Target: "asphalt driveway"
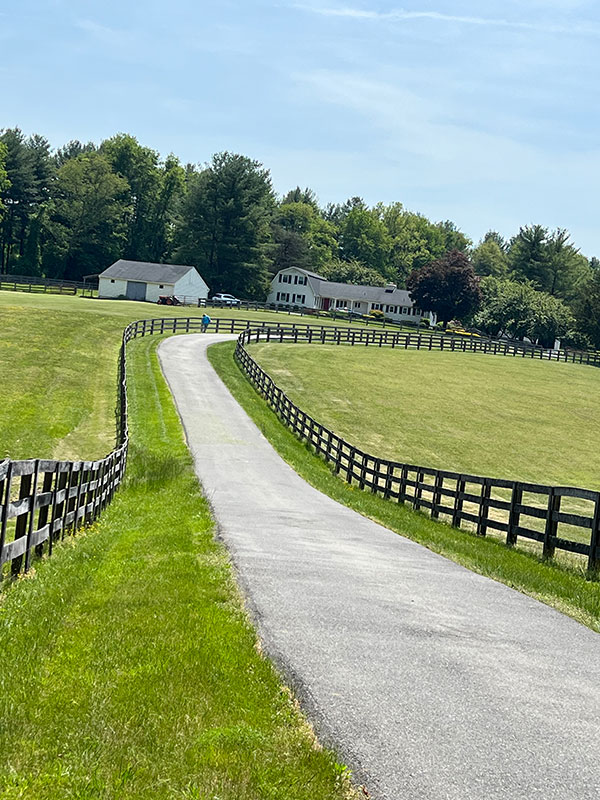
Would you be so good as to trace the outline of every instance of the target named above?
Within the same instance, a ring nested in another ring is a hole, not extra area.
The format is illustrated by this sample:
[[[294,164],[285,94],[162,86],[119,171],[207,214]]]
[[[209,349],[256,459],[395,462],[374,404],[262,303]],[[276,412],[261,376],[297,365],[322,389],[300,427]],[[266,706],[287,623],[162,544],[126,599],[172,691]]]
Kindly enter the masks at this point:
[[[239,578],[265,648],[295,688],[323,741],[334,746],[375,798],[446,800],[596,800],[600,794],[600,637],[569,618],[505,586],[475,574],[382,527],[326,497],[304,482],[277,454],[231,396],[206,359],[206,346],[225,337],[208,334],[171,337],[160,344],[159,357],[181,415],[198,475],[239,574]]]

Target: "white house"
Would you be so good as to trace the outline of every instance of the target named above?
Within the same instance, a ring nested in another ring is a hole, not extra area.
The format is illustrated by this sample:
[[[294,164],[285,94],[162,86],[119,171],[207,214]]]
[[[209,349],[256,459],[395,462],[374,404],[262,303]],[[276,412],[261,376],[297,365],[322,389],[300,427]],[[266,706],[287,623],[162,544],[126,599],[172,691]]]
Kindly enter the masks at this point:
[[[194,266],[162,264],[124,260],[120,259],[99,275],[98,298],[122,298],[155,302],[163,295],[178,296],[187,302],[196,304],[199,298],[205,300],[208,296],[208,287]]]
[[[415,306],[408,292],[397,288],[395,284],[389,284],[384,287],[363,286],[333,282],[315,273],[299,268],[286,268],[278,272],[272,280],[267,302],[286,306],[291,305],[327,311],[343,309],[365,315],[374,310],[382,311],[386,317],[399,322],[411,320],[418,323],[422,317],[432,318],[431,314],[423,312]]]

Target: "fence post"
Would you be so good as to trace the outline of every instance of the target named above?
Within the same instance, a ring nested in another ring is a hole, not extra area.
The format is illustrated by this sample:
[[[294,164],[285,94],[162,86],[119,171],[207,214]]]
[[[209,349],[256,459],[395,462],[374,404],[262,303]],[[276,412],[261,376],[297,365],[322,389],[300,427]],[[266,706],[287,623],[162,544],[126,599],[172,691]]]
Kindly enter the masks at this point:
[[[594,572],[600,569],[600,558],[598,554],[598,550],[600,546],[600,493],[597,493],[590,541],[590,551],[588,561],[588,569],[590,572]]]
[[[554,540],[556,536],[558,522],[553,519],[554,512],[560,511],[561,496],[556,494],[553,486],[549,492],[543,548],[543,558],[549,558],[553,557],[555,550],[555,544]]]
[[[2,512],[0,524],[0,583],[2,579],[2,568],[1,559],[6,537],[6,530],[8,514],[8,507],[10,500],[12,477],[12,460],[8,466],[8,470],[4,481],[0,483],[0,503],[2,506]]]
[[[464,499],[462,495],[464,495],[466,486],[466,482],[461,475],[457,480],[457,485],[451,525],[456,528],[460,528],[461,520],[461,515],[463,507]]]
[[[35,506],[37,498],[37,492],[39,472],[39,459],[36,458],[34,474],[32,480],[33,491],[30,496],[30,506],[27,533],[27,538],[25,556],[24,572],[28,572],[31,559],[31,542],[34,530],[35,512]]]
[[[413,506],[415,510],[420,510],[421,504],[421,500],[423,491],[423,487],[424,475],[421,469],[417,468],[415,474],[415,489],[413,501]]]
[[[436,471],[434,486],[434,490],[432,498],[432,502],[431,517],[435,519],[439,518],[439,506],[441,502],[441,491],[443,483],[443,478],[440,472]]]
[[[15,541],[27,535],[28,528],[28,511],[17,516],[14,537]],[[19,499],[21,500],[30,497],[32,484],[32,475],[20,475],[20,480]],[[13,577],[19,575],[23,561],[23,554],[12,560],[11,569],[11,573]],[[30,507],[29,513],[32,512]]]
[[[506,544],[511,547],[517,544],[518,533],[517,530],[520,520],[520,512],[518,508],[522,502],[522,495],[523,493],[521,485],[517,482],[515,482],[512,489],[510,509]]]
[[[44,493],[51,492],[55,471],[49,472],[45,471],[43,480],[42,491]],[[38,529],[42,528],[47,524],[50,505],[46,505],[40,509],[38,519]],[[37,556],[40,557],[43,555],[43,543],[41,543],[36,546],[35,551]],[[50,542],[51,536],[51,532],[49,531],[48,541]],[[50,543],[49,545],[49,553],[50,551]]]
[[[402,463],[401,468],[400,482],[399,489],[399,502],[405,503],[407,498],[406,489],[407,491],[408,469],[408,465]]]
[[[487,530],[487,522],[489,510],[489,502],[491,491],[491,486],[489,480],[485,477],[481,491],[480,508],[479,517],[477,525],[477,536],[486,536]]]

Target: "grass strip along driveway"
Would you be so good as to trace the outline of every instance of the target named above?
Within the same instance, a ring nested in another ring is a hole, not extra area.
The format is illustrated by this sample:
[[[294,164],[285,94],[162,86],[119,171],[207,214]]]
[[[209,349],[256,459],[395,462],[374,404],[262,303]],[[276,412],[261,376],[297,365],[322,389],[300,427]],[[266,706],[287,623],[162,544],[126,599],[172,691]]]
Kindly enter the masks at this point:
[[[497,540],[479,537],[428,518],[420,513],[348,485],[334,474],[330,466],[316,456],[308,446],[300,442],[280,421],[254,389],[233,359],[234,343],[226,342],[212,345],[208,351],[209,360],[236,399],[283,458],[307,481],[325,494],[383,525],[474,571],[504,583],[556,608],[600,632],[600,584],[586,579],[581,571],[545,562],[536,555],[507,548]],[[289,347],[284,355],[291,355]]]
[[[51,558],[36,563],[36,572],[6,590],[0,598],[0,798],[182,798],[198,800],[286,800],[293,798],[343,799],[352,796],[345,770],[328,751],[321,750],[287,690],[282,688],[274,668],[258,653],[255,633],[244,612],[224,549],[214,538],[213,523],[193,471],[174,406],[159,369],[154,352],[158,339],[144,339],[130,345],[130,414],[132,445],[126,482],[107,511],[93,527],[63,544]]]

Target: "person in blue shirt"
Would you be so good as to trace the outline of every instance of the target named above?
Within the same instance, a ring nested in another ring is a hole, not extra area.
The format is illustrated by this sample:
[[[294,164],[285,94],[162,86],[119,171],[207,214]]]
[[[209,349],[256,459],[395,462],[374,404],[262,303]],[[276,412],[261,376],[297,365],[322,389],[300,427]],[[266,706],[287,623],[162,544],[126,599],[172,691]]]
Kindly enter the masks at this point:
[[[211,319],[209,315],[205,313],[202,317],[201,324],[201,331],[202,333],[206,332],[207,329],[211,321]]]

